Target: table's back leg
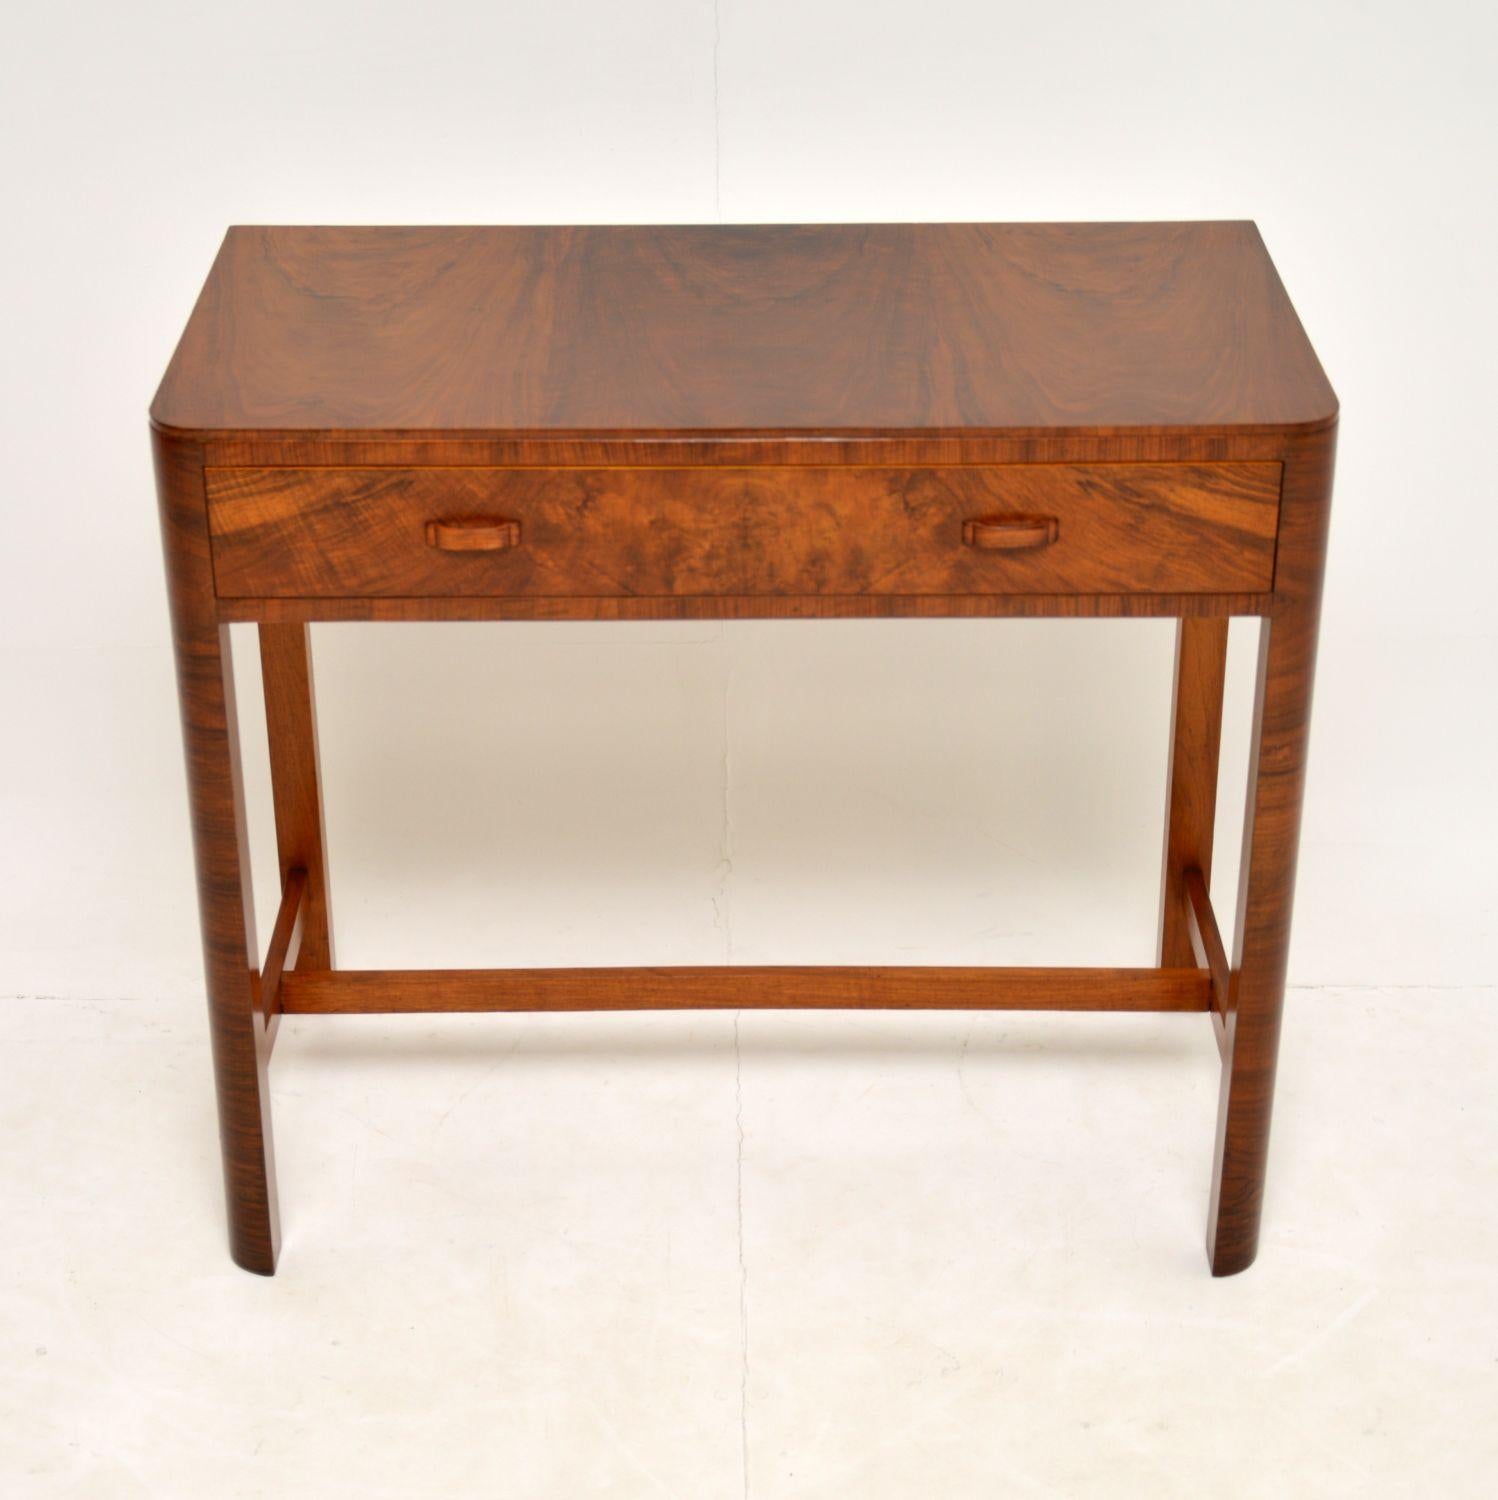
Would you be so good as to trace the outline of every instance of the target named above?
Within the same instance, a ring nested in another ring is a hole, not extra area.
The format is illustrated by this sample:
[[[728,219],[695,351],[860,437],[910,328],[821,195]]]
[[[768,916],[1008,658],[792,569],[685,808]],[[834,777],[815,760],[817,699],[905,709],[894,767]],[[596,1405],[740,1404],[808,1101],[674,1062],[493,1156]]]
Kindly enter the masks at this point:
[[[292,869],[301,868],[307,873],[307,890],[298,962],[304,969],[325,970],[334,966],[317,732],[309,633],[306,624],[260,624],[259,634],[278,849],[282,890]]]
[[[258,1008],[258,966],[228,629],[216,617],[203,489],[202,454],[198,446],[154,432],[153,437],[180,702],[228,1214],[231,1254],[239,1266],[267,1275],[275,1270],[279,1239],[267,1073],[268,1048],[265,1021]]]
[[[1168,778],[1158,951],[1162,968],[1191,968],[1197,965],[1189,933],[1184,877],[1187,869],[1198,867],[1209,884],[1216,808],[1228,624],[1227,618],[1182,618],[1177,625],[1170,761]]]
[[[1247,809],[1208,1230],[1208,1252],[1215,1275],[1233,1274],[1249,1266],[1257,1254],[1294,895],[1335,436],[1332,428],[1306,436],[1286,462],[1276,572],[1274,613],[1263,622],[1259,653]]]

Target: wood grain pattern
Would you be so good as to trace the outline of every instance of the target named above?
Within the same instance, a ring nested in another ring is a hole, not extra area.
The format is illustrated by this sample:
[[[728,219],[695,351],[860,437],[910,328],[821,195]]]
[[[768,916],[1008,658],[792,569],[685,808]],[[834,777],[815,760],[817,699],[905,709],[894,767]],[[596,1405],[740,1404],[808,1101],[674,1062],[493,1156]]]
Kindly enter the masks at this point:
[[[315,434],[259,435],[220,434],[202,443],[208,467],[621,467],[864,466],[913,468],[984,465],[1114,462],[1118,463],[1280,461],[1286,437],[1264,429],[1133,431],[1125,429],[1100,433],[1073,431],[1039,434],[884,434],[836,435],[794,434],[612,437],[580,433],[487,437],[464,434],[326,438]]]
[[[1291,429],[1328,423],[1336,403],[1254,225],[1247,223],[493,228],[233,228],[228,234],[152,409],[157,425],[190,434],[267,433],[367,434],[989,432]]]
[[[1275,614],[1261,627],[1248,808],[1240,880],[1232,987],[1209,1213],[1208,1246],[1214,1274],[1232,1274],[1249,1266],[1257,1254],[1267,1168],[1269,1136],[1287,968],[1336,435],[1331,429],[1294,440],[1287,452]]]
[[[1054,544],[1059,538],[1059,518],[1052,516],[1014,514],[1003,515],[992,514],[965,520],[962,525],[962,542],[981,551],[1003,551],[1026,550]]]
[[[699,1008],[865,1009],[1014,1009],[1068,1011],[1200,1012],[1210,1007],[1210,978],[1198,970],[1131,969],[736,966],[578,969],[288,972],[280,989],[286,1013],[330,1013],[596,1011]]]
[[[1193,867],[1185,871],[1184,884],[1187,907],[1188,934],[1198,964],[1206,969],[1211,977],[1212,1011],[1215,1038],[1224,1059],[1228,1056],[1227,1020],[1232,1004],[1232,969],[1210,899],[1203,870]]]
[[[424,529],[424,539],[429,547],[448,552],[480,551],[485,552],[499,551],[517,547],[521,544],[521,528],[518,522],[494,516],[469,516],[426,522]]]
[[[283,1006],[281,989],[284,976],[301,958],[307,910],[308,879],[306,871],[298,868],[289,872],[264,961],[258,977],[257,1003],[265,1024],[267,1057],[271,1054]]]
[[[307,887],[301,946],[302,961],[314,969],[334,966],[329,887],[310,640],[305,624],[261,624],[259,638],[280,875],[283,890],[287,889],[293,870],[304,871]]]
[[[1281,473],[1273,462],[1210,465],[1060,465],[925,469],[872,468],[366,469],[209,469],[207,481],[217,589],[223,597],[411,596],[608,597],[1244,592],[1270,589]],[[431,523],[458,516],[518,520],[520,544],[501,551],[445,555],[426,541]],[[1053,544],[1014,552],[987,552],[963,543],[967,521],[1044,514],[1060,524]]]
[[[907,618],[1197,618],[1271,614],[1275,601],[1270,593],[1237,594],[1037,594],[753,596],[736,595],[665,597],[620,596],[615,598],[374,597],[219,598],[217,614],[223,621],[428,621],[593,620],[598,621]]]
[[[1224,1061],[1207,1243],[1214,1272],[1241,1271],[1257,1253],[1282,1005],[1335,437],[1336,402],[1252,224],[503,229],[231,229],[151,409],[186,756],[232,1253],[241,1265],[269,1274],[279,1241],[266,1067],[279,1014],[722,1006],[1183,1010],[1212,1012]],[[313,619],[695,619],[1046,615],[1180,618],[1159,970],[751,969],[345,972],[333,969],[307,629]],[[1226,615],[1263,616],[1250,802],[1234,953],[1229,967],[1207,893]],[[227,621],[260,620],[284,897],[262,979],[257,976]],[[984,517],[1035,516],[1034,547],[982,549]],[[463,519],[506,523],[482,537],[439,528]],[[427,545],[427,522],[437,542],[505,541],[489,553]]]
[[[270,1044],[258,999],[256,973],[259,960],[251,890],[229,632],[215,618],[200,448],[157,432],[153,443],[181,714],[231,1251],[236,1264],[262,1274],[273,1274],[279,1248],[279,1225],[266,1067]]]
[[[1167,782],[1166,832],[1162,868],[1158,961],[1165,966],[1186,966],[1195,961],[1189,933],[1185,873],[1194,867],[1210,882],[1215,825],[1228,629],[1227,619],[1181,619],[1177,627],[1172,711],[1172,735]]]

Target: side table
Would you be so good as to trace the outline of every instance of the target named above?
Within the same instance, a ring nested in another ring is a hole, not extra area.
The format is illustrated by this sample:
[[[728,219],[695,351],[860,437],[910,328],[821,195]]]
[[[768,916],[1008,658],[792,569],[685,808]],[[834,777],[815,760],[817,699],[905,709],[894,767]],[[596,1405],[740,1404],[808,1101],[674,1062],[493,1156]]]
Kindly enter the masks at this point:
[[[1116,1010],[1203,1013],[1215,1028],[1223,1065],[1207,1243],[1214,1273],[1242,1271],[1256,1255],[1285,978],[1338,405],[1252,223],[486,228],[236,228],[229,231],[153,404],[151,420],[184,735],[232,1254],[245,1269],[272,1274],[279,1243],[267,1072],[282,1014],[734,1007]],[[385,972],[338,969],[333,953],[308,627],[320,620],[626,620],[853,616],[1165,616],[1179,621],[1157,966],[1148,968],[737,967]],[[1209,891],[1228,618],[1262,618],[1244,855],[1231,957]],[[234,622],[259,625],[282,897],[263,959],[253,923],[230,649]]]

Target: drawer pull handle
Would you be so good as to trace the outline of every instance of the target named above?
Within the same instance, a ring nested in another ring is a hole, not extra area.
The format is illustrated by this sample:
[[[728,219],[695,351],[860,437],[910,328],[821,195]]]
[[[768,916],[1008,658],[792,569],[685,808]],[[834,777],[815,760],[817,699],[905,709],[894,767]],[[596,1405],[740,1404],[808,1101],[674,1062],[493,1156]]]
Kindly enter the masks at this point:
[[[488,518],[459,518],[428,522],[425,526],[426,545],[448,552],[499,551],[519,546],[521,538],[519,521]]]
[[[986,551],[1014,551],[1040,548],[1054,543],[1059,538],[1059,520],[1054,517],[1027,515],[1005,515],[970,519],[963,522],[962,537],[964,545]]]

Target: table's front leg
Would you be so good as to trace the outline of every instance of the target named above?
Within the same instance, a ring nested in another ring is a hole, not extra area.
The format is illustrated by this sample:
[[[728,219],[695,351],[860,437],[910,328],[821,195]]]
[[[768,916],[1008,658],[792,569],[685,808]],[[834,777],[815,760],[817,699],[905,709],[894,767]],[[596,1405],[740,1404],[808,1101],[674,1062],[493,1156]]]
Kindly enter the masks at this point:
[[[153,437],[180,702],[232,1257],[242,1268],[268,1275],[275,1270],[279,1240],[267,1074],[266,1018],[259,1012],[258,967],[228,628],[217,621],[204,502],[201,449],[157,433]]]
[[[1233,1274],[1250,1266],[1257,1252],[1264,1193],[1272,1105],[1290,939],[1335,437],[1335,428],[1305,437],[1285,465],[1274,613],[1263,622],[1259,653],[1246,821],[1208,1230],[1208,1252],[1215,1275]]]

